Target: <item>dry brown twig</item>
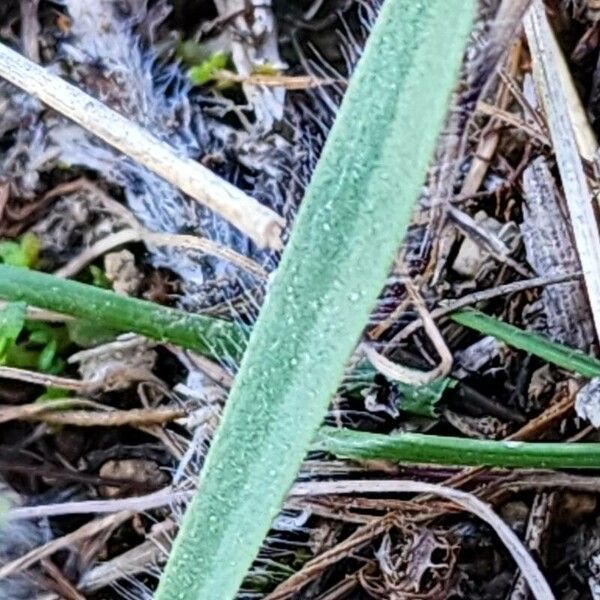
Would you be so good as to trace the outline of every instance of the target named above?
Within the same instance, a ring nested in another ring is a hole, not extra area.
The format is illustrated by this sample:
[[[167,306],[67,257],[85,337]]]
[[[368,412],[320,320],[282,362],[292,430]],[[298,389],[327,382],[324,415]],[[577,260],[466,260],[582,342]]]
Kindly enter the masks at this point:
[[[147,131],[97,100],[4,45],[0,43],[0,76],[19,88],[36,97],[46,104],[176,186],[195,200],[224,217],[263,248],[282,249],[281,235],[285,222],[280,216],[192,159],[179,156],[168,144],[157,139]]]
[[[290,91],[304,90],[331,85],[345,85],[347,82],[343,79],[321,78],[308,75],[304,75],[288,76],[280,74],[262,74],[254,73],[244,76],[229,70],[220,70],[215,73],[215,78],[218,83],[232,83],[271,87],[280,87]]]
[[[515,533],[511,530],[489,506],[470,493],[457,490],[438,484],[420,482],[409,480],[385,481],[349,480],[340,480],[332,482],[310,482],[297,484],[292,488],[291,495],[312,495],[382,493],[428,493],[437,495],[449,500],[479,517],[493,528],[512,556],[519,567],[535,598],[539,600],[547,600],[555,598],[539,568]]]
[[[303,587],[326,569],[365,545],[394,526],[396,519],[395,515],[388,513],[382,517],[375,519],[370,523],[357,529],[352,535],[333,547],[305,563],[301,569],[285,581],[280,584],[276,589],[266,596],[264,600],[285,600],[293,596]]]
[[[486,102],[480,101],[477,106],[477,112],[492,117],[522,131],[532,138],[547,146],[551,145],[549,140],[545,133],[523,120],[513,113]]]
[[[263,280],[267,278],[268,274],[263,267],[249,258],[227,247],[221,245],[209,239],[185,234],[170,234],[154,232],[142,226],[133,214],[124,206],[112,198],[105,192],[92,182],[83,177],[72,182],[74,188],[86,190],[99,200],[106,209],[126,223],[129,227],[104,237],[75,257],[53,274],[57,276],[66,278],[71,277],[93,261],[117,247],[133,242],[143,242],[150,245],[176,247],[196,250],[229,262]]]
[[[525,543],[529,549],[533,551],[542,559],[542,563],[545,565],[543,548],[548,534],[548,530],[556,505],[558,497],[556,492],[544,492],[536,494],[534,498],[530,511],[525,537]],[[521,573],[518,573],[507,600],[528,600],[530,595],[526,579]]]
[[[176,527],[175,521],[167,520],[153,526],[147,540],[131,549],[108,560],[98,564],[84,574],[77,586],[80,591],[90,593],[107,586],[126,576],[133,576],[147,571],[149,565],[155,565],[167,554],[171,543],[172,532]]]
[[[489,506],[471,494],[440,485],[409,480],[383,481],[353,480],[341,480],[328,482],[311,482],[296,484],[291,491],[290,496],[312,496],[337,494],[394,493],[424,493],[438,495],[477,515],[494,529],[521,569],[536,598],[546,600],[554,598],[553,594],[538,567],[514,532],[503,522]],[[355,549],[392,527],[394,523],[393,516],[389,514],[359,529],[349,538],[329,551],[310,561],[306,565],[267,596],[266,600],[283,600],[289,598],[326,568],[337,561],[351,549]]]
[[[69,534],[53,540],[0,567],[0,580],[20,571],[23,571],[42,559],[47,557],[62,549],[70,546],[86,538],[94,535],[108,528],[114,528],[119,526],[131,517],[133,513],[129,511],[122,511],[87,523]]]
[[[0,423],[6,423],[14,420],[37,421],[54,424],[71,425],[82,427],[103,426],[109,427],[163,424],[185,416],[186,412],[182,409],[166,408],[148,408],[120,410],[88,400],[79,398],[64,398],[42,403],[37,403],[15,406],[0,406]],[[97,410],[74,410],[78,407],[95,409]]]
[[[30,383],[48,387],[58,388],[64,390],[69,390],[77,392],[81,394],[91,392],[102,387],[100,382],[85,381],[63,377],[36,372],[13,367],[0,366],[0,378],[8,379]]]
[[[76,319],[70,316],[55,312],[28,306],[26,310],[26,319],[34,321],[42,321],[54,323],[64,323],[73,321]],[[0,311],[9,303],[8,301],[0,300]]]
[[[454,300],[449,300],[444,305],[430,311],[430,314],[433,319],[438,319],[459,309],[484,301],[493,299],[497,297],[555,283],[574,280],[581,276],[580,272],[570,274],[558,275],[554,277],[537,277],[521,281],[513,282],[505,284],[485,290],[477,291]],[[406,338],[423,326],[423,322],[421,318],[417,318],[394,336],[390,343],[392,345]]]
[[[104,412],[66,410],[55,412],[41,412],[29,416],[24,420],[37,421],[57,425],[69,425],[79,427],[115,427],[161,425],[186,416],[187,412],[181,409],[157,408],[151,409],[143,408],[141,409],[115,410]]]
[[[252,260],[211,240],[190,235],[155,233],[140,227],[134,229],[127,228],[106,236],[75,257],[54,273],[56,276],[65,278],[72,277],[99,257],[116,248],[132,242],[144,242],[151,245],[176,247],[197,250],[209,255],[218,257],[227,261],[264,280],[268,275],[264,268]]]
[[[468,172],[461,187],[461,195],[468,195],[476,193],[479,189],[500,141],[500,135],[495,119],[490,119],[482,131],[479,141],[473,155],[473,159]],[[512,76],[517,71],[523,43],[518,39],[510,50],[506,60],[506,69]],[[506,85],[501,83],[497,92],[495,105],[503,111],[509,106],[510,96]]]
[[[422,371],[410,368],[394,363],[379,353],[372,347],[362,343],[362,350],[369,361],[380,373],[392,380],[412,385],[421,386],[446,375],[450,372],[453,362],[453,357],[423,300],[413,285],[407,281],[406,289],[421,318],[424,328],[440,358],[440,365],[429,371]]]
[[[66,502],[44,505],[19,507],[9,510],[7,517],[10,521],[17,520],[79,514],[98,514],[107,513],[111,514],[123,511],[129,511],[138,513],[158,508],[189,499],[194,490],[182,491],[167,487],[150,494],[139,496],[106,500],[90,500]]]
[[[62,572],[48,557],[40,561],[44,570],[54,582],[57,590],[60,594],[61,600],[86,600],[86,598],[81,594],[78,591]]]

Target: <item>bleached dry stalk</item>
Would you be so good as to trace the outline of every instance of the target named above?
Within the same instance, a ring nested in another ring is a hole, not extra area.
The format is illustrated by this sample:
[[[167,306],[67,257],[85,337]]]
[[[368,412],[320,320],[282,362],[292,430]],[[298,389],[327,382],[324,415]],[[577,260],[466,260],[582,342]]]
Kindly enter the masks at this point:
[[[519,567],[536,600],[553,600],[554,596],[545,578],[537,565],[521,541],[515,534],[498,516],[491,507],[472,494],[441,485],[409,480],[381,481],[353,480],[338,480],[340,481],[310,482],[296,484],[291,491],[290,496],[313,496],[337,494],[394,493],[423,493],[434,494],[449,500],[477,516],[493,528]],[[272,595],[274,600],[278,596]]]
[[[271,210],[190,158],[178,156],[174,149],[139,126],[84,92],[0,43],[0,76],[62,114],[177,187],[194,199],[225,218],[260,246],[279,250],[282,246],[281,235],[284,223],[283,219]]]
[[[576,246],[580,259],[597,336],[600,331],[600,279],[597,275],[600,271],[600,236],[592,204],[592,199],[580,156],[568,102],[558,65],[559,61],[543,2],[534,0],[524,20],[526,34],[533,60],[533,74],[541,96],[546,113],[551,136],[567,203]]]

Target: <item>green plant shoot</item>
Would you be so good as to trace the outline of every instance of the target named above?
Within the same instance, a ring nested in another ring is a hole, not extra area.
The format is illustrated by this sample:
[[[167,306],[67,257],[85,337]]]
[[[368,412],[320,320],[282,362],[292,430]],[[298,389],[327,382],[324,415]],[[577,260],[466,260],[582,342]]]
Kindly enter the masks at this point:
[[[156,600],[228,600],[233,599],[289,489],[342,377],[345,364],[360,337],[406,231],[442,125],[474,13],[473,0],[388,0],[384,5],[351,82],[294,225],[291,237],[257,320],[199,482],[199,488],[186,513],[156,594]]]

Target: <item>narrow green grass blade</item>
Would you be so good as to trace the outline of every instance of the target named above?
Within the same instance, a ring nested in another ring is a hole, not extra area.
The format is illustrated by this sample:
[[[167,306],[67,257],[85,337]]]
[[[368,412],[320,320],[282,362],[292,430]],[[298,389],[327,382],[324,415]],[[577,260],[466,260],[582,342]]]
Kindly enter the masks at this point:
[[[83,319],[119,332],[134,332],[158,340],[175,344],[220,359],[228,356],[235,360],[240,359],[247,342],[247,333],[235,324],[214,318],[189,314],[183,311],[169,308],[150,302],[118,295],[110,291],[73,281],[65,280],[46,274],[17,267],[0,265],[0,298],[12,301],[22,301],[30,305],[60,312]]]
[[[512,347],[528,352],[564,369],[572,371],[589,378],[600,377],[600,361],[582,352],[551,341],[537,334],[522,330],[514,326],[475,310],[464,310],[451,314],[450,318],[457,323],[486,335],[490,335]]]
[[[234,597],[289,489],[343,375],[344,366],[358,340],[408,226],[444,117],[474,13],[474,0],[387,0],[361,59],[308,190],[283,257],[257,321],[200,478],[199,490],[189,506],[156,594],[156,600],[228,600]]]
[[[600,443],[555,443],[477,440],[463,438],[407,433],[395,435],[387,435],[324,427],[318,433],[313,449],[327,452],[340,458],[359,460],[387,460],[399,462],[432,463],[442,465],[467,466],[484,466],[508,468],[558,468],[587,469],[600,468]]]

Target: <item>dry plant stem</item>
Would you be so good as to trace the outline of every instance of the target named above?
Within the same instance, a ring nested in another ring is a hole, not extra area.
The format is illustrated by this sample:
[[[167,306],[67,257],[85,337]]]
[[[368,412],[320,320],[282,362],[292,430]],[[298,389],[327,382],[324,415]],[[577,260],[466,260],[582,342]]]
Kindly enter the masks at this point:
[[[94,195],[102,204],[104,208],[128,225],[129,229],[112,234],[100,240],[55,273],[55,275],[63,277],[70,277],[97,258],[114,247],[132,241],[139,241],[158,246],[167,246],[194,249],[229,262],[262,279],[267,277],[266,271],[259,264],[227,247],[208,239],[190,235],[180,234],[169,234],[154,232],[146,229],[126,207],[118,202],[92,181],[82,177],[67,184],[74,190],[82,189]]]
[[[517,431],[506,438],[509,441],[519,441],[532,440],[540,435],[558,421],[566,416],[573,408],[575,400],[575,394],[567,393],[563,399],[550,406],[539,415],[531,420]]]
[[[539,0],[533,0],[532,5],[525,18],[525,28],[533,61],[533,73],[541,93],[569,211],[575,242],[581,263],[597,336],[600,329],[600,246],[600,236],[592,204],[592,199],[579,153],[567,97],[561,82],[561,75],[557,65],[559,60],[543,3]]]
[[[79,398],[65,398],[61,399],[57,399],[42,403],[36,403],[14,406],[0,406],[0,424],[16,420],[27,420],[41,413],[56,410],[70,409],[80,407],[100,410],[110,408],[96,402],[90,400]]]
[[[43,569],[55,583],[55,588],[60,594],[61,600],[87,600],[84,596],[80,594],[70,581],[65,576],[55,564],[49,559],[42,559],[40,562]]]
[[[176,247],[197,250],[209,255],[218,257],[229,262],[263,280],[267,278],[267,272],[259,264],[244,256],[211,240],[190,235],[154,233],[139,226],[134,229],[124,229],[103,238],[88,248],[54,273],[55,276],[66,278],[73,276],[95,260],[117,247],[133,242],[141,241],[151,245]]]
[[[497,495],[504,496],[506,491],[515,492],[532,489],[540,491],[547,490],[555,490],[559,492],[569,489],[578,492],[594,494],[600,493],[600,479],[597,477],[589,477],[558,472],[535,472],[527,471],[527,476],[519,480],[514,480],[509,476],[502,483],[498,494],[493,494],[494,502]]]
[[[486,54],[481,66],[482,74],[479,76],[487,78],[482,85],[483,89],[479,96],[481,98],[485,95],[486,87],[490,84],[491,79],[490,75],[495,72],[500,63],[502,57],[506,51],[515,35],[519,29],[524,15],[531,4],[531,0],[502,0],[497,12],[491,31],[490,38],[486,50]]]
[[[574,280],[580,277],[581,273],[577,272],[569,274],[559,275],[552,277],[537,277],[521,281],[513,282],[505,284],[485,290],[474,292],[457,299],[447,301],[444,305],[430,311],[430,314],[433,319],[437,319],[447,315],[459,309],[484,301],[493,299],[497,297],[551,284]],[[393,337],[391,344],[395,344],[411,335],[421,327],[423,326],[423,320],[419,317],[400,331]]]
[[[475,514],[493,528],[510,553],[521,570],[531,589],[535,598],[539,600],[548,600],[554,598],[553,594],[538,566],[529,554],[517,536],[498,516],[489,506],[471,494],[450,488],[442,485],[405,480],[387,481],[346,480],[329,482],[312,482],[297,484],[292,488],[290,495],[295,496],[304,495],[357,494],[374,493],[378,494],[393,493],[426,493],[440,496]],[[279,596],[271,596],[273,600]]]
[[[539,131],[543,132],[544,136],[548,139],[548,130],[546,122],[538,110],[537,99],[528,98],[528,95],[522,87],[515,79],[515,74],[500,72],[499,75],[502,81],[510,91],[514,100],[518,103],[521,108],[523,119],[530,125],[534,127]],[[533,103],[531,100],[535,100]]]
[[[381,373],[393,381],[399,381],[409,385],[420,386],[425,385],[436,379],[446,376],[451,370],[453,362],[453,357],[435,323],[423,300],[412,283],[406,282],[406,289],[421,318],[424,328],[440,357],[440,365],[429,371],[421,371],[396,364],[391,361],[366,344],[362,346],[363,351],[370,363]]]
[[[395,515],[387,514],[358,529],[345,540],[304,564],[302,568],[281,584],[272,592],[266,596],[264,600],[285,600],[297,594],[299,590],[333,564],[337,563],[340,559],[350,555],[369,542],[374,538],[389,530],[395,523]]]
[[[480,139],[474,153],[472,162],[461,188],[461,195],[468,195],[478,192],[500,140],[500,135],[495,120],[491,119],[486,125],[482,131]],[[521,40],[516,40],[512,46],[506,61],[506,70],[512,75],[516,74],[519,64],[522,48],[522,44]],[[506,85],[501,85],[496,96],[496,105],[501,109],[506,109],[510,101],[510,96]]]
[[[123,523],[131,517],[133,513],[129,511],[122,511],[87,523],[78,529],[62,537],[55,539],[0,567],[0,580],[13,574],[28,568],[40,560],[49,556],[62,549],[101,532],[109,528],[114,528]]]
[[[23,420],[42,422],[57,425],[67,425],[79,427],[109,427],[161,425],[185,416],[186,412],[180,409],[157,408],[153,409],[145,408],[143,409],[113,410],[103,412],[66,410],[57,412],[42,412],[29,415]]]
[[[543,492],[535,495],[530,512],[525,537],[525,545],[541,559],[545,567],[543,547],[556,505],[558,497],[555,492]],[[512,589],[506,600],[528,600],[530,596],[526,579],[522,573],[517,573]]]
[[[91,500],[71,502],[64,502],[53,504],[12,508],[5,517],[10,520],[32,519],[73,514],[91,514],[114,513],[122,511],[128,511],[140,513],[183,501],[190,497],[192,490],[186,491],[176,490],[170,487],[166,487],[156,492],[142,496],[105,500]]]
[[[55,277],[67,278],[72,277],[98,258],[120,246],[133,242],[140,241],[141,237],[138,231],[131,229],[125,229],[108,235],[95,243],[73,258],[67,263],[59,269],[54,272]]]
[[[471,494],[440,485],[409,480],[385,481],[346,480],[331,482],[312,482],[296,484],[292,490],[290,495],[304,495],[355,494],[374,493],[425,493],[434,494],[449,500],[479,517],[493,528],[510,553],[521,570],[536,600],[549,600],[555,597],[536,563],[516,535],[489,506]]]
[[[36,421],[59,424],[68,424],[80,426],[113,426],[136,425],[151,425],[162,424],[185,416],[186,412],[181,409],[161,408],[151,408],[120,410],[90,400],[78,398],[64,398],[41,403],[35,403],[16,406],[0,406],[0,424],[15,420]],[[97,409],[93,412],[84,410],[78,411],[73,409],[79,408]]]
[[[531,277],[531,271],[525,268],[510,256],[510,250],[500,238],[477,223],[472,216],[452,205],[447,206],[447,215],[462,232],[468,236],[495,259],[509,266],[524,277]]]
[[[281,237],[284,221],[281,217],[193,160],[179,156],[168,144],[159,140],[139,126],[62,79],[20,55],[3,44],[0,44],[0,76],[43,102],[171,183],[194,199],[225,218],[247,235],[260,246],[279,250],[282,246]]]
[[[333,85],[344,85],[348,82],[342,79],[320,78],[308,75],[302,76],[287,76],[278,74],[272,75],[260,74],[240,75],[232,71],[226,70],[220,70],[215,73],[215,78],[220,83],[238,83],[258,86],[273,87],[279,87],[290,91],[311,89],[324,86]]]
[[[499,120],[526,133],[530,137],[539,141],[544,145],[549,146],[551,145],[549,140],[545,134],[529,124],[511,112],[502,109],[496,106],[480,101],[477,106],[477,111],[488,116],[495,117]]]
[[[244,270],[258,278],[264,280],[268,277],[268,273],[264,268],[254,261],[226,247],[219,245],[211,240],[190,235],[179,234],[179,235],[150,232],[146,230],[141,230],[141,239],[148,244],[159,246],[174,246],[182,248],[186,248],[200,251],[227,261]]]
[[[548,41],[550,45],[550,55],[546,60],[552,61],[558,75],[557,85],[561,87],[563,91],[573,130],[574,135],[581,157],[590,163],[594,162],[598,148],[598,143],[575,85],[565,58],[553,30],[549,26],[548,31]]]
[[[175,528],[175,523],[169,519],[152,527],[152,530],[148,539],[137,546],[109,560],[100,563],[84,573],[77,586],[82,592],[90,593],[110,585],[123,577],[147,572],[149,567],[160,563],[161,559],[167,554],[170,547],[170,539]]]
[[[467,96],[463,98],[465,106],[460,107],[466,116],[459,116],[456,120],[454,149],[443,158],[442,162],[448,162],[452,170],[446,169],[448,176],[440,179],[440,183],[445,183],[437,191],[450,189],[459,176],[460,158],[465,156],[468,142],[468,137],[474,116],[474,108],[478,100],[487,97],[489,89],[495,79],[493,75],[498,71],[503,57],[513,41],[521,25],[523,16],[532,0],[502,0],[490,29],[488,40],[483,48],[480,56],[476,59]],[[463,185],[473,186],[473,192],[477,189],[477,179],[482,180],[487,167],[480,164],[478,169],[469,173]],[[498,142],[492,139],[489,145],[479,149],[485,150],[484,155],[493,156],[494,150]],[[519,266],[513,259],[508,259],[508,263],[519,272]],[[510,61],[516,70],[518,66],[518,58],[511,56]],[[435,273],[435,279],[439,278],[440,270]]]
[[[13,367],[0,366],[0,378],[8,379],[31,383],[47,387],[52,387],[64,390],[69,390],[77,392],[81,394],[92,391],[101,387],[101,383],[97,382],[90,382],[46,374]]]

